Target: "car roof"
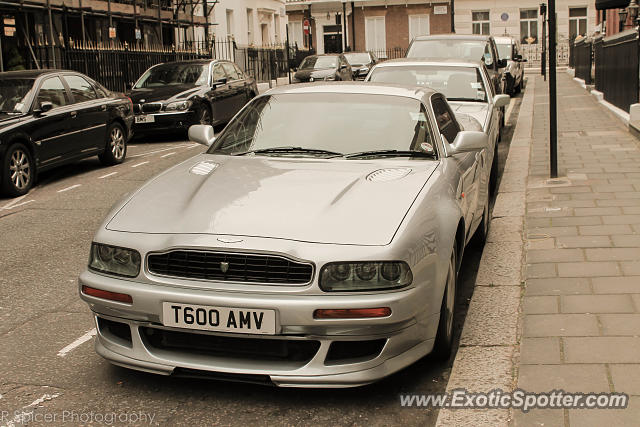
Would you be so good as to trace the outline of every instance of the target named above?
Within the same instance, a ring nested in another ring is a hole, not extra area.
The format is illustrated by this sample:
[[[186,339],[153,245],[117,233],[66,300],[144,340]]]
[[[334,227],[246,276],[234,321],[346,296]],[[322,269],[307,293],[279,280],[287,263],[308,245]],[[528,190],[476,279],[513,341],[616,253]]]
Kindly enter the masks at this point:
[[[400,85],[385,83],[376,83],[348,82],[316,83],[306,83],[291,85],[286,85],[272,89],[265,93],[269,95],[286,94],[326,93],[365,94],[378,95],[397,96],[410,98],[421,100],[437,92],[429,88],[417,86],[413,87],[404,85]]]
[[[332,56],[339,56],[343,54],[339,53],[326,53],[324,54],[317,54],[309,55],[307,56],[315,57]]]
[[[399,58],[397,59],[387,60],[376,65],[376,67],[397,66],[413,66],[427,65],[434,66],[438,65],[443,66],[466,67],[482,67],[482,61],[470,60],[466,60],[455,58]]]
[[[518,40],[516,38],[509,36],[498,36],[494,37],[496,44],[508,44],[508,43],[512,44],[516,44]]]
[[[0,73],[0,77],[21,78],[37,78],[43,75],[50,74],[54,74],[63,72],[66,73],[71,72],[76,73],[75,71],[58,69],[42,69],[38,70],[30,70],[8,71]]]
[[[454,34],[441,34],[439,35],[429,35],[419,36],[415,37],[414,41],[435,40],[451,39],[458,40],[479,40],[486,41],[493,36],[487,35],[476,35],[468,34],[470,35]]]

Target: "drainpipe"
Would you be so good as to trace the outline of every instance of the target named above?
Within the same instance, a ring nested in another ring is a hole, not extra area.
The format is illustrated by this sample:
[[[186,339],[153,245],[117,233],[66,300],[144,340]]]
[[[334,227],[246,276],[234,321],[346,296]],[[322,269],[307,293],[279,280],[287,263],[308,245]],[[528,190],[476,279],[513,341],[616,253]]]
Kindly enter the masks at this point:
[[[51,50],[53,63],[53,67],[57,69],[55,54],[55,49],[54,45],[55,41],[54,37],[52,21],[52,13],[51,9],[50,0],[47,0],[46,5],[47,3],[48,17],[49,30],[51,41]]]
[[[351,1],[351,33],[350,31],[351,37],[351,45],[352,51],[356,51],[356,43],[355,32],[356,34],[355,27],[355,10],[354,3],[355,2]]]
[[[454,21],[455,10],[454,1],[456,0],[451,0],[451,32],[454,33],[455,33],[455,19]]]

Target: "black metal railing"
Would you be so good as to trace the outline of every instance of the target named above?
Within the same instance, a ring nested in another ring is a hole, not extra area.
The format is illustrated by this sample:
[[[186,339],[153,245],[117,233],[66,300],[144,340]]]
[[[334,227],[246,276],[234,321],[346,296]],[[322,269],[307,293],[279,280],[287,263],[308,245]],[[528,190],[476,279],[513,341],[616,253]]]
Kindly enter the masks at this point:
[[[640,61],[639,39],[638,32],[634,30],[612,36],[599,39],[594,42],[595,62],[595,89],[602,92],[606,101],[625,111],[629,112],[630,105],[638,102],[639,84],[639,71]]]
[[[575,76],[580,79],[584,80],[585,84],[589,85],[593,82],[591,77],[592,69],[592,43],[590,39],[583,38],[574,43],[574,58]]]
[[[394,48],[380,49],[375,49],[370,51],[375,54],[380,60],[394,59],[399,58],[404,58],[407,52],[407,48],[395,47]]]

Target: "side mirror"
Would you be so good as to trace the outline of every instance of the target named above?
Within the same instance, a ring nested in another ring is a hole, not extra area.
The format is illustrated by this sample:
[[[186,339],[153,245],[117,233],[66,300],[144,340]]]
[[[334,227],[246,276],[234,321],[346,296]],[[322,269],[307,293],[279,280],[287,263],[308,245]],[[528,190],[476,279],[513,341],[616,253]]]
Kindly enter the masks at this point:
[[[515,55],[514,55],[513,59],[517,61],[521,61],[523,59],[522,56],[523,55],[517,54]]]
[[[213,87],[215,87],[219,85],[223,85],[227,83],[227,79],[228,78],[224,77],[213,82]]]
[[[528,62],[528,60],[526,59],[521,59],[520,62]]]
[[[501,59],[499,60],[498,61],[498,68],[502,68],[507,67],[508,64],[506,59]]]
[[[499,95],[495,95],[493,99],[493,103],[495,108],[501,108],[507,106],[510,102],[510,96],[506,94],[497,94]]]
[[[487,136],[484,132],[476,131],[460,131],[457,135],[453,144],[449,144],[444,137],[442,138],[444,143],[445,143],[447,155],[450,156],[457,154],[479,151],[489,147],[489,141]]]
[[[206,146],[208,147],[212,145],[215,140],[214,131],[213,127],[209,125],[193,125],[189,127],[188,134],[189,140]]]
[[[51,102],[45,101],[41,101],[43,102],[40,102],[39,108],[35,109],[34,112],[37,115],[48,112],[54,108],[54,106]]]
[[[347,65],[343,64],[341,65],[340,65],[339,69],[342,70],[346,69],[347,67]]]

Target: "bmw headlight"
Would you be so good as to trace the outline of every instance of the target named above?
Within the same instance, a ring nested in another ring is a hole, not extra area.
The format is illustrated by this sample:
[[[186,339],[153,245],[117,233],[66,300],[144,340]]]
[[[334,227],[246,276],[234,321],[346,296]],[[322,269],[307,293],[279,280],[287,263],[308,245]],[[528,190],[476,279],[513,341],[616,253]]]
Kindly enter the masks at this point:
[[[89,268],[94,271],[128,277],[134,277],[138,275],[140,269],[141,259],[139,252],[129,249],[96,243],[92,243],[89,262]]]
[[[322,269],[320,275],[320,286],[323,291],[361,291],[384,290],[396,289],[405,287],[411,284],[413,279],[412,273],[408,265],[404,262],[395,261],[391,262],[383,261],[385,262],[339,262],[326,264]]]
[[[165,107],[165,111],[183,111],[188,110],[191,106],[193,101],[187,100],[184,101],[181,101],[168,103]]]

